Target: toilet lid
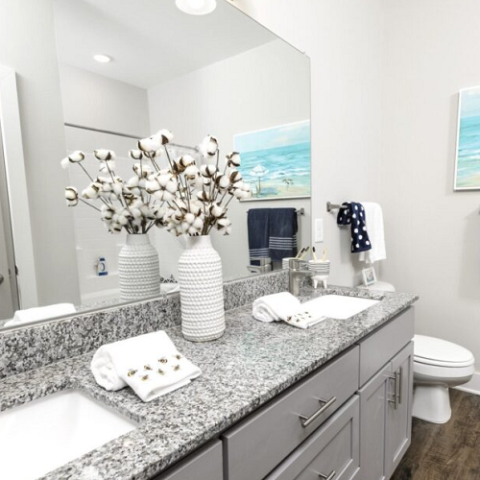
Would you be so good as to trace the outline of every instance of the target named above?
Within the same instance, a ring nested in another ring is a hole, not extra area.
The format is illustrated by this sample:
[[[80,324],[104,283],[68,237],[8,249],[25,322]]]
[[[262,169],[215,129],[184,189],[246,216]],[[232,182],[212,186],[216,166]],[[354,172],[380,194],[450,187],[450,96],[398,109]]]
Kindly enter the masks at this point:
[[[458,367],[470,366],[474,364],[474,358],[472,353],[465,348],[447,341],[431,337],[419,335],[415,335],[414,340],[414,356],[416,362],[432,365]]]

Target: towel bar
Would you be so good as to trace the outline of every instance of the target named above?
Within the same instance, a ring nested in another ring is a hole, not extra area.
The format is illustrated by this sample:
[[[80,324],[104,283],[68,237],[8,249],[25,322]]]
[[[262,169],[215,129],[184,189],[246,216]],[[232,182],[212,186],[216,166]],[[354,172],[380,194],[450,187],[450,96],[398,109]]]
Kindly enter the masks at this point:
[[[305,210],[302,206],[302,208],[296,210],[297,215],[305,215]],[[247,212],[248,213],[250,210],[247,211]]]
[[[333,210],[339,209],[343,206],[342,205],[334,204],[328,201],[326,205],[327,212],[331,212]]]

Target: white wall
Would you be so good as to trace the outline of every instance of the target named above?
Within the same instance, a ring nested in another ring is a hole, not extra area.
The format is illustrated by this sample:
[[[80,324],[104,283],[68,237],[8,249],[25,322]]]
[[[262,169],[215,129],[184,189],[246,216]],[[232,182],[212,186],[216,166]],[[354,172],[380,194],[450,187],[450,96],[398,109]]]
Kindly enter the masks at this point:
[[[235,134],[306,120],[310,118],[310,79],[308,59],[282,41],[276,40],[267,44],[148,89],[151,124],[154,131],[161,128],[170,128],[176,135],[175,141],[183,144],[198,145],[207,134],[214,134],[219,140],[222,155],[226,154],[234,149],[233,139]],[[240,204],[234,201],[229,205],[229,217],[233,223],[234,233],[230,236],[224,237],[215,232],[212,236],[215,246],[223,260],[224,279],[229,279],[248,275],[246,266],[250,264],[248,251],[247,210],[251,208],[288,207],[306,208],[306,215],[299,218],[299,242],[305,245],[310,244],[310,199],[295,200],[250,202]],[[169,247],[180,251],[179,243],[161,236],[162,245],[168,242]]]
[[[381,172],[384,180],[382,197],[385,210],[389,252],[389,258],[385,266],[384,277],[395,284],[399,289],[420,295],[417,310],[417,332],[447,339],[465,346],[475,354],[480,370],[480,219],[479,214],[480,192],[453,192],[458,93],[462,88],[480,85],[480,65],[478,61],[480,4],[477,0],[441,0],[407,0],[401,1],[387,0],[386,28],[388,35],[385,77],[385,112],[384,145]]]
[[[25,160],[32,225],[39,303],[43,305],[65,301],[78,302],[78,286],[73,229],[72,212],[66,208],[64,197],[65,172],[61,170],[59,162],[65,153],[65,143],[61,100],[59,92],[59,79],[53,21],[52,0],[0,0],[0,64],[13,68],[17,75]]]
[[[62,97],[65,118],[64,122],[143,137],[150,135],[148,112],[148,103],[146,90],[132,85],[68,65],[62,63],[60,70]],[[132,140],[132,148],[134,148],[134,140]],[[104,67],[108,69],[108,63]]]
[[[379,166],[381,158],[382,114],[382,65],[384,54],[384,19],[383,0],[366,0],[359,2],[351,0],[296,0],[293,6],[291,0],[238,0],[234,4],[310,56],[312,71],[312,173],[313,177],[312,218],[325,218],[325,245],[332,263],[331,283],[349,285],[359,283],[361,266],[355,263],[349,249],[350,234],[337,228],[335,215],[327,214],[325,206],[328,200],[336,203],[352,199],[378,201],[379,187]]]

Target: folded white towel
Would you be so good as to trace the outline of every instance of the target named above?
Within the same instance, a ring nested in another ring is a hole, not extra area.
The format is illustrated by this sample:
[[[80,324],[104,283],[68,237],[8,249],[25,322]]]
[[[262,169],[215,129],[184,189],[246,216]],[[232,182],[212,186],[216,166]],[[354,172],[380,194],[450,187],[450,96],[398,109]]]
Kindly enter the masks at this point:
[[[77,312],[73,304],[69,303],[62,303],[42,307],[38,307],[16,311],[12,320],[6,322],[4,326],[10,326],[19,325],[24,323],[35,322],[66,315],[71,315]]]
[[[365,252],[361,252],[359,256],[359,260],[372,264],[375,262],[386,259],[386,251],[384,227],[383,215],[381,206],[379,204],[370,202],[361,202],[365,209],[366,221],[366,225],[372,248]]]
[[[318,323],[325,319],[326,317],[317,313],[314,309],[308,308],[306,304],[302,304],[296,297],[287,292],[283,292],[276,294],[269,295],[258,299],[254,302],[252,312],[255,319],[263,322],[284,321],[293,326],[300,328],[305,329]]]
[[[114,392],[129,385],[144,402],[148,402],[186,385],[193,379],[201,375],[201,370],[179,353],[173,343],[163,330],[102,346],[95,354],[91,363],[91,370],[98,384],[107,390]]]

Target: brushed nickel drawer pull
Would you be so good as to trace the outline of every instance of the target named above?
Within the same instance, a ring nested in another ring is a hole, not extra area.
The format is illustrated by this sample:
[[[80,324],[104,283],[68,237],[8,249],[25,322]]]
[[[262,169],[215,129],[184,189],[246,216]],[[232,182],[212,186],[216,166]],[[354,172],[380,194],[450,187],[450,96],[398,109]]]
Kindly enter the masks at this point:
[[[398,398],[399,400],[398,389],[399,383],[398,376],[398,372],[395,372],[394,375],[389,375],[389,379],[394,380],[394,388],[393,399],[388,399],[389,403],[393,403],[394,407],[394,411],[398,409]]]
[[[302,427],[306,428],[325,412],[328,408],[336,402],[336,397],[334,396],[329,400],[325,402],[324,400],[318,400],[322,403],[324,403],[325,404],[310,417],[307,417],[300,415],[300,418],[302,422]]]
[[[401,406],[402,402],[403,392],[403,367],[400,367],[398,375],[398,385],[399,383],[398,392],[398,402]]]
[[[333,470],[328,476],[321,473],[318,474],[320,479],[327,480],[333,480],[335,478],[336,474],[335,470],[334,472]]]

